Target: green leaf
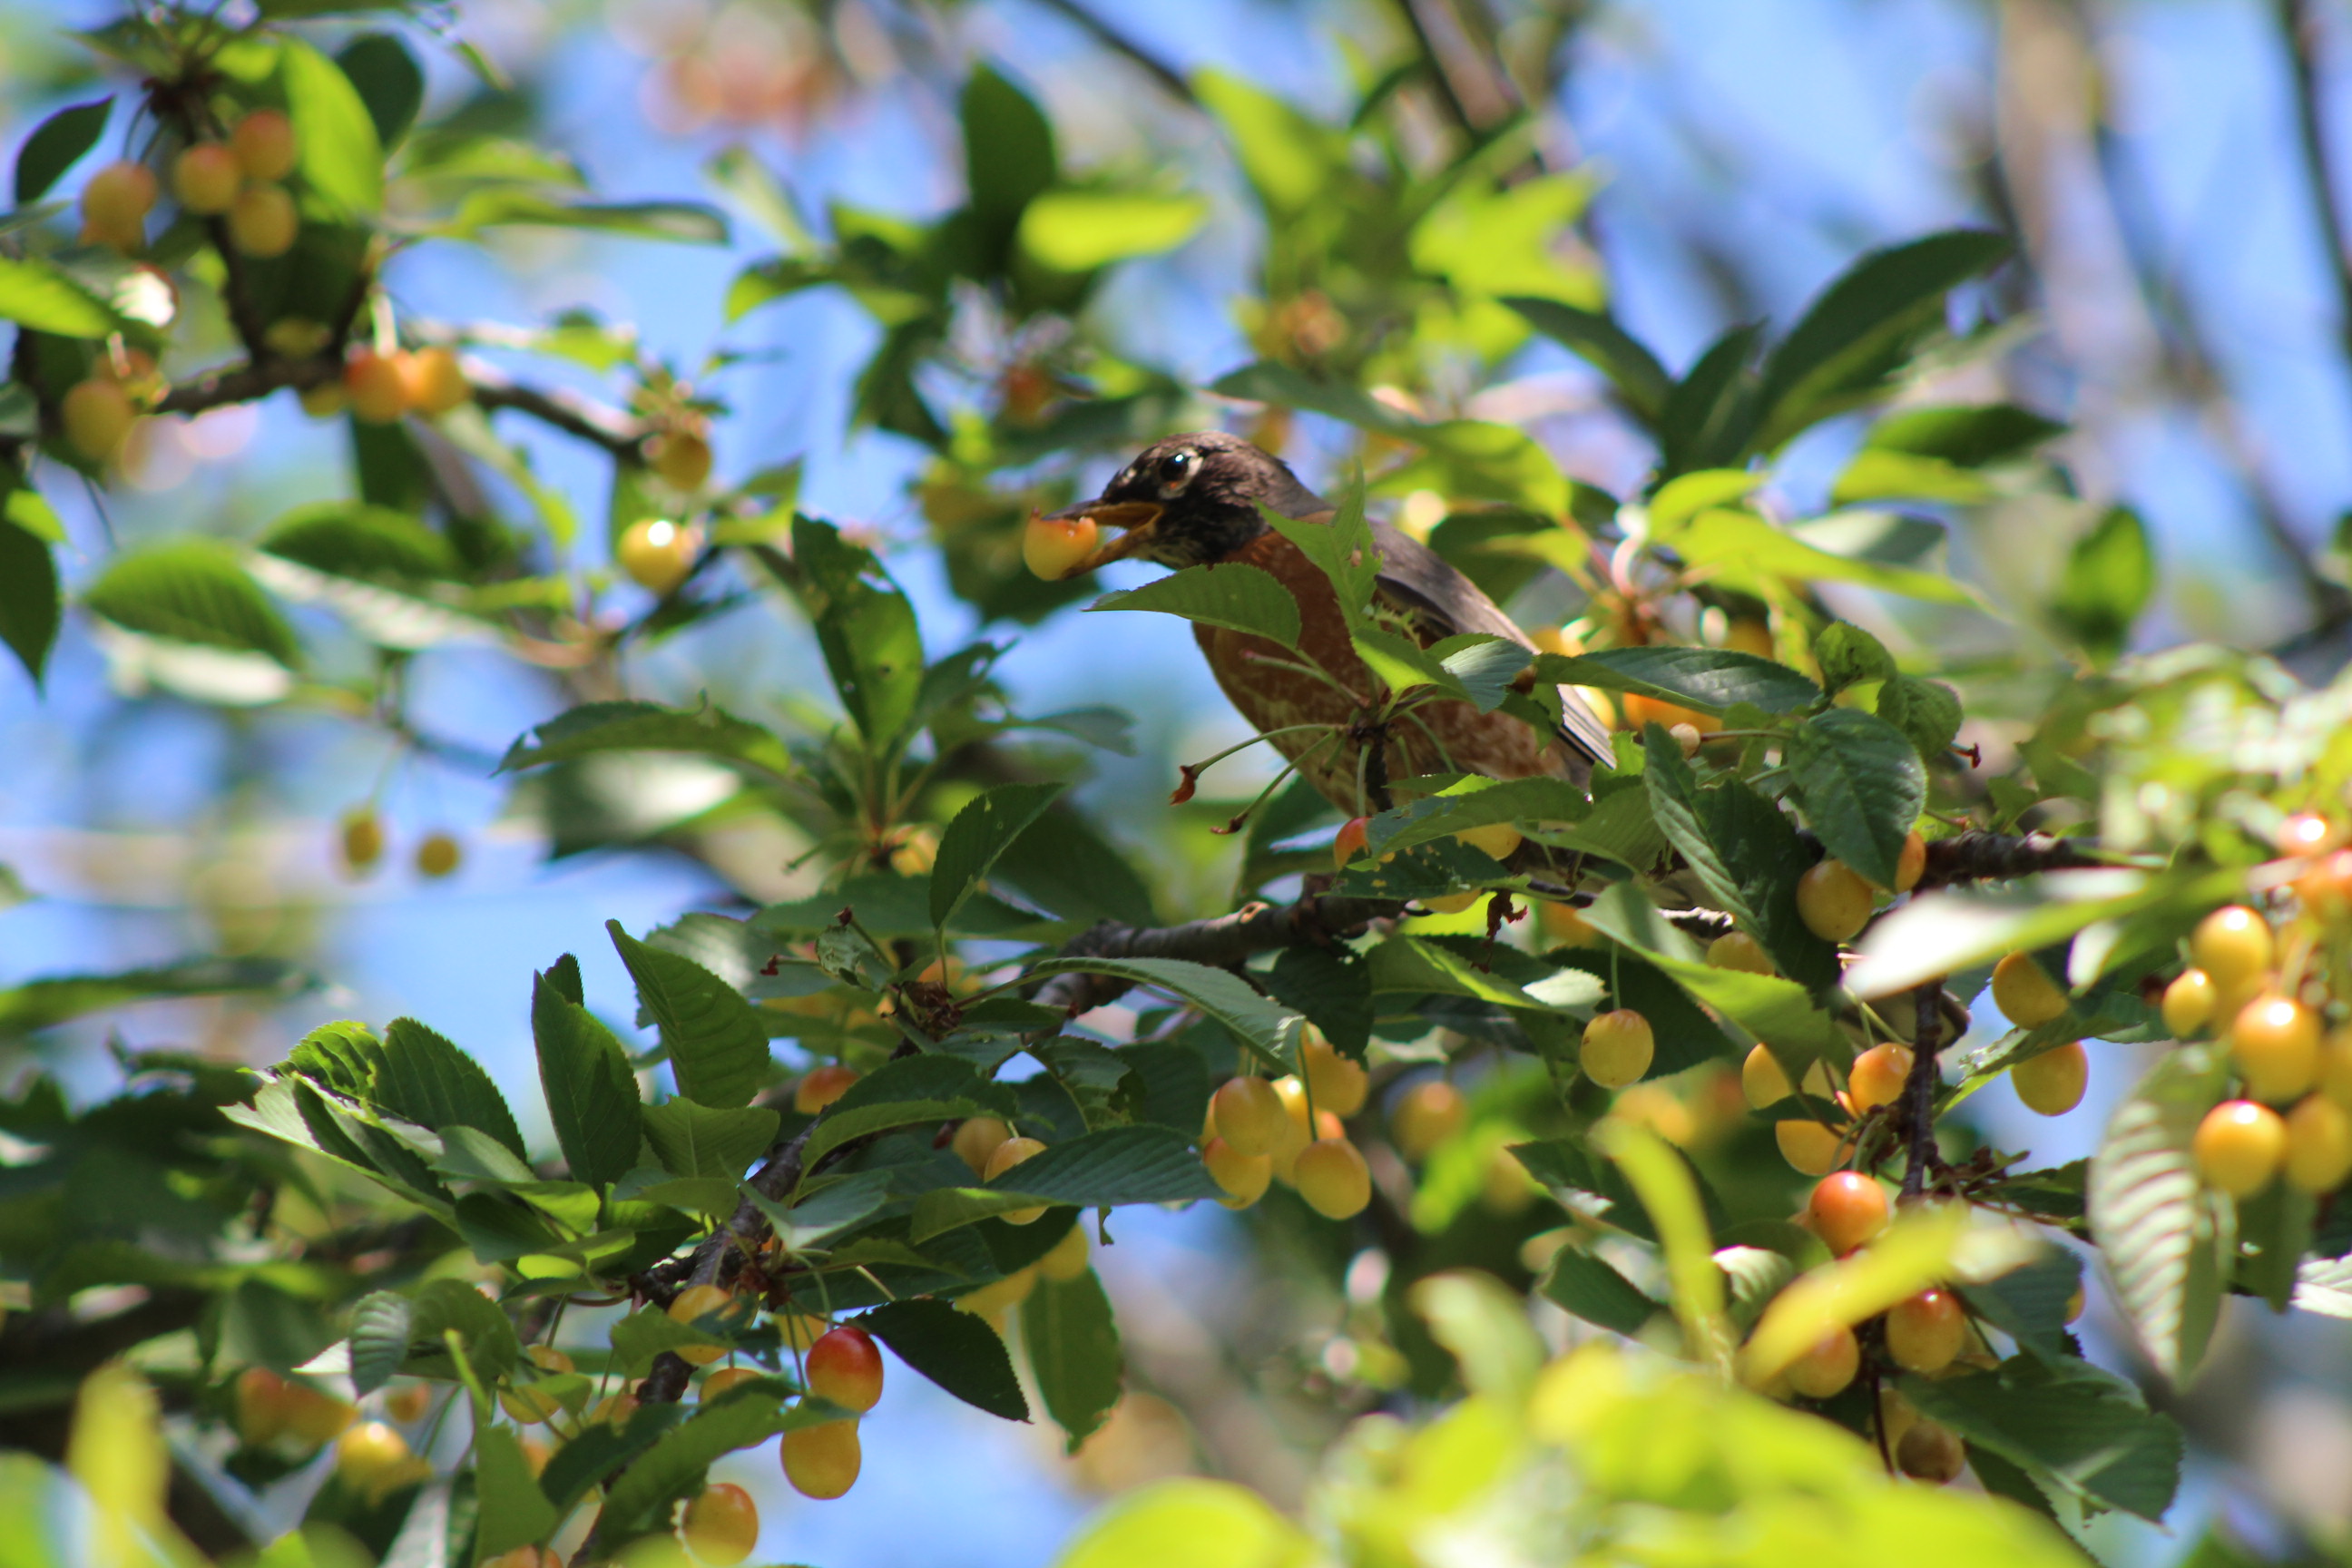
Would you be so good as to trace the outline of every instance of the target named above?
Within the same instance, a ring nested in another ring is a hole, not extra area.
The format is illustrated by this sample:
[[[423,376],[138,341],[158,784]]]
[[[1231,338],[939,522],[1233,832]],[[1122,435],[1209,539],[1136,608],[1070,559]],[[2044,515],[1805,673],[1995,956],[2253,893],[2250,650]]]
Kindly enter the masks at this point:
[[[423,72],[399,38],[385,33],[369,33],[353,39],[339,51],[334,61],[352,83],[366,109],[380,147],[387,151],[395,148],[412,127],[422,106],[425,87]]]
[[[59,581],[48,542],[11,521],[0,517],[0,643],[5,643],[38,687],[62,617],[62,602]],[[10,490],[9,500],[30,491]]]
[[[37,201],[51,188],[58,178],[96,145],[106,129],[113,100],[110,96],[62,109],[45,119],[25,142],[16,158],[14,177],[14,199],[19,208]]]
[[[1629,691],[1717,715],[1738,703],[1749,703],[1773,715],[1797,711],[1819,700],[1822,689],[1801,673],[1776,662],[1730,649],[1656,645],[1603,650],[1580,656],[1540,655],[1534,662],[1538,683],[1580,685],[1607,690]]]
[[[1748,367],[1762,331],[1759,324],[1734,325],[1706,350],[1670,392],[1660,413],[1660,476],[1669,479],[1696,470],[1731,468],[1746,450],[1757,419],[1756,374]]]
[[[1795,734],[1790,772],[1806,819],[1827,850],[1881,889],[1893,888],[1901,850],[1925,804],[1926,774],[1919,754],[1905,733],[1874,715],[1850,709],[1832,709],[1808,721]]]
[[[1297,647],[1300,630],[1300,615],[1295,597],[1268,573],[1246,563],[1189,567],[1132,590],[1108,594],[1087,607],[1089,611],[1150,611],[1177,616],[1193,622],[1265,637],[1287,647]]]
[[[77,339],[100,339],[122,329],[123,324],[115,312],[60,270],[40,260],[0,257],[0,318],[42,332]]]
[[[1883,685],[1877,706],[1879,715],[1900,728],[1925,762],[1944,756],[1958,737],[1964,717],[1958,695],[1944,683],[1903,676]]]
[[[292,631],[228,546],[212,539],[188,537],[144,547],[118,556],[82,596],[89,610],[127,629],[175,641],[254,652],[290,668],[299,662],[299,653]]]
[[[1064,973],[1090,973],[1109,975],[1171,993],[1214,1019],[1279,1073],[1296,1070],[1296,1041],[1303,1019],[1261,995],[1242,980],[1223,970],[1182,960],[1141,958],[1109,958],[1077,955],[1054,958],[1030,968],[1024,978],[1035,980]]]
[[[1116,261],[1173,249],[1195,234],[1208,211],[1206,200],[1192,195],[1160,195],[1138,191],[1064,190],[1047,191],[1033,198],[1021,212],[1017,233],[1019,246],[1034,259],[1051,269],[1071,273],[1088,272]]]
[[[1376,859],[1387,853],[1447,838],[1461,830],[1500,823],[1545,823],[1580,820],[1591,808],[1585,793],[1561,780],[1538,777],[1499,781],[1473,777],[1373,817],[1368,826],[1366,854]]]
[[[1783,590],[1783,578],[1841,582],[1928,602],[1981,610],[1983,602],[1972,589],[1942,574],[1891,564],[1823,549],[1748,511],[1717,509],[1702,512],[1669,538],[1657,539],[1720,586],[1766,596]]]
[[[926,668],[914,612],[908,600],[868,552],[845,542],[833,526],[797,515],[793,525],[793,559],[799,573],[794,585],[814,626],[827,666],[845,709],[869,744],[878,745],[898,735],[912,710]]]
[[[1843,1064],[1851,1051],[1833,1017],[1821,1008],[1805,987],[1788,978],[1714,968],[1699,959],[1690,940],[1670,925],[1632,884],[1621,883],[1604,892],[1586,912],[1598,930],[1636,951],[1698,1000],[1774,1049],[1784,1062],[1801,1066],[1820,1057]]]
[[[685,958],[630,938],[616,921],[608,921],[605,927],[631,975],[642,1005],[658,1024],[680,1092],[705,1106],[728,1110],[746,1104],[767,1079],[770,1058],[766,1026],[742,995],[703,967]]]
[[[853,877],[839,890],[767,907],[749,922],[755,931],[772,937],[814,934],[835,927],[843,910],[851,910],[859,926],[879,940],[929,935],[934,929],[929,915],[929,878],[869,874]],[[1004,938],[1039,931],[1041,919],[984,893],[973,893],[961,903],[949,929],[950,935]],[[1053,820],[1050,814],[1037,821],[1044,825]]]
[[[737,1179],[765,1152],[775,1138],[780,1121],[777,1111],[756,1106],[719,1111],[682,1097],[645,1108],[642,1114],[644,1134],[664,1168],[677,1176],[712,1176]]]
[[[355,1391],[362,1396],[386,1385],[399,1371],[410,1342],[413,1309],[408,1299],[394,1291],[374,1291],[364,1297],[353,1307],[349,1335],[351,1371]]]
[[[1992,484],[1975,473],[1934,458],[1864,447],[1852,458],[1832,484],[1831,502],[1837,506],[1885,499],[1906,499],[1968,505],[1989,500],[1998,493]]]
[[[961,808],[941,835],[931,874],[929,906],[932,923],[943,931],[965,900],[976,890],[998,858],[1065,790],[1062,784],[1008,784],[986,791]]]
[[[2066,1321],[2074,1292],[2083,1286],[2083,1265],[2080,1257],[2063,1247],[2051,1247],[2030,1263],[1989,1279],[1958,1288],[1970,1310],[2010,1335],[2021,1348],[2056,1366],[2076,1354]]]
[[[1224,128],[1246,178],[1270,214],[1279,216],[1299,213],[1349,188],[1349,145],[1345,135],[1306,116],[1274,95],[1235,75],[1215,68],[1195,72],[1192,83],[1201,99]]]
[[[1055,1562],[1052,1568],[1299,1568],[1317,1560],[1316,1542],[1251,1489],[1234,1482],[1182,1478],[1140,1487],[1094,1512]]]
[[[688,1410],[676,1404],[659,1403],[636,1409],[624,1426],[603,1422],[587,1424],[574,1437],[559,1447],[538,1479],[541,1490],[559,1510],[568,1511],[575,1501],[615,1469],[650,1447],[688,1415]]]
[[[2160,1521],[2176,1491],[2184,1446],[2182,1432],[2168,1416],[2148,1411],[2130,1384],[2078,1360],[2054,1366],[2030,1356],[2017,1356],[2003,1363],[1998,1372],[1936,1381],[1910,1374],[1900,1379],[1900,1389],[1920,1412],[2039,1476],[2049,1476],[2077,1496],[2153,1521]]]
[[[0,1037],[27,1033],[89,1013],[154,999],[251,993],[289,998],[316,984],[309,973],[278,958],[213,959],[110,973],[57,976],[37,979],[0,990]]]
[[[730,233],[724,215],[706,203],[680,201],[600,202],[564,200],[514,187],[491,187],[467,195],[453,218],[432,231],[455,238],[472,238],[485,229],[500,226],[550,227],[678,244],[725,246]]]
[[[453,1330],[458,1334],[467,1363],[483,1382],[493,1382],[520,1364],[522,1353],[512,1325],[504,1311],[465,1279],[443,1279],[427,1282],[411,1292],[407,1370],[417,1374],[455,1376],[455,1369],[447,1355],[444,1335]]]
[[[599,1020],[564,993],[562,967],[534,979],[531,1018],[540,1077],[554,1130],[573,1178],[601,1188],[616,1180],[635,1165],[640,1138],[640,1101],[636,1082],[621,1043]],[[576,989],[576,967],[568,975]]]
[[[1638,1195],[1655,1229],[1672,1289],[1672,1306],[1681,1326],[1687,1352],[1706,1365],[1726,1368],[1732,1347],[1725,1313],[1724,1277],[1713,1261],[1708,1221],[1696,1176],[1675,1148],[1645,1126],[1606,1118],[1593,1128],[1596,1149],[1615,1163]]]
[[[2176,1384],[2185,1382],[2201,1360],[2213,1331],[2235,1253],[2234,1214],[2228,1201],[2200,1182],[2191,1150],[2192,1136],[2206,1112],[2221,1099],[2229,1067],[2217,1051],[2188,1046],[2165,1054],[2116,1108],[2090,1165],[2085,1204],[2092,1235],[2106,1262],[2119,1306],[2157,1370]]]
[[[1845,621],[1831,621],[1814,640],[1814,655],[1827,689],[1833,694],[1859,683],[1890,680],[1897,676],[1895,662],[1881,642],[1868,632]]]
[[[560,1522],[558,1511],[543,1492],[512,1429],[487,1421],[478,1425],[475,1434],[478,1510],[473,1560],[478,1565],[515,1548],[541,1542]]]
[[[1003,1340],[978,1317],[937,1299],[918,1298],[888,1302],[850,1320],[881,1341],[908,1365],[960,1399],[1003,1419],[1026,1422],[1030,1413]]]
[[[1365,954],[1369,984],[1374,994],[1430,994],[1464,995],[1501,1006],[1538,1011],[1583,1014],[1594,1005],[1603,989],[1596,978],[1575,973],[1539,973],[1532,990],[1512,983],[1501,972],[1502,964],[1481,965],[1475,957],[1434,940],[1393,934]]]
[[[409,513],[358,502],[329,501],[299,507],[274,522],[257,543],[260,550],[331,575],[416,587],[457,581],[465,575],[465,563],[446,537]]]
[[[2051,607],[2054,617],[2099,664],[2110,662],[2126,648],[2133,625],[2153,597],[2158,584],[2158,565],[2146,526],[2133,509],[2120,505],[2108,508],[2088,532],[2074,542]]]
[[[2235,1286],[2265,1301],[2276,1312],[2285,1312],[2298,1287],[2298,1264],[2311,1247],[2318,1200],[2288,1181],[2274,1181],[2262,1192],[2237,1205],[2237,1239],[2239,1246]]]
[[[1057,805],[1039,816],[998,858],[992,876],[995,882],[1010,886],[1026,901],[1064,919],[1093,924],[1105,919],[1145,927],[1159,923],[1150,888],[1121,853],[1083,814]],[[969,918],[970,903],[960,912]]]
[[[1093,1270],[1089,1269],[1067,1282],[1042,1279],[1022,1304],[1020,1316],[1029,1363],[1046,1409],[1066,1434],[1066,1451],[1073,1453],[1100,1425],[1123,1391],[1123,1355],[1109,1301]]]
[[[1539,1288],[1544,1296],[1570,1313],[1620,1334],[1635,1334],[1662,1307],[1606,1262],[1572,1244],[1560,1247]]]
[[[1605,312],[1589,311],[1549,299],[1507,296],[1500,301],[1524,316],[1535,328],[1575,353],[1607,377],[1622,401],[1643,425],[1654,432],[1674,384],[1655,356]]]
[[[782,1384],[752,1384],[728,1392],[661,1436],[610,1484],[599,1524],[619,1541],[667,1524],[668,1510],[678,1498],[700,1483],[710,1464],[730,1452],[757,1446],[783,1430],[841,1417],[834,1408],[814,1398],[806,1399],[789,1415],[780,1408],[777,1392]]]
[[[483,1068],[453,1043],[412,1018],[401,1017],[387,1026],[372,1088],[372,1098],[399,1116],[436,1131],[454,1126],[474,1127],[490,1135],[520,1159],[526,1156],[522,1137],[502,1096]]]
[[[797,771],[786,745],[770,731],[706,702],[693,710],[672,709],[643,701],[609,701],[581,705],[539,725],[513,742],[499,764],[499,772],[510,772],[614,752],[656,751],[698,753],[746,764],[776,778],[793,777]]]
[[[984,1187],[939,1189],[918,1198],[908,1239],[917,1244],[990,1215],[1043,1202],[1085,1207],[1176,1202],[1223,1195],[1190,1146],[1193,1133],[1164,1126],[1131,1125],[1104,1128],[1051,1146]]]
[[[384,152],[368,107],[350,76],[332,60],[299,38],[280,36],[281,78],[296,134],[299,171],[310,193],[339,209],[341,216],[372,217],[382,209]]]
[[[1918,406],[1890,414],[1874,424],[1864,437],[1864,447],[1936,458],[1960,468],[1973,468],[2023,455],[2041,443],[2064,433],[2069,426],[2011,404]]]
[[[1952,230],[1868,253],[1826,288],[1766,361],[1758,395],[1760,416],[1755,447],[1769,453],[1813,423],[1884,395],[1921,342],[1945,326],[1944,296],[1954,287],[2007,258],[2011,246],[2006,237],[1985,231]]]
[[[1008,231],[1029,204],[1047,190],[1056,179],[1057,160],[1052,126],[1031,99],[997,72],[982,65],[975,68],[962,89],[960,104],[971,211],[984,224]]]

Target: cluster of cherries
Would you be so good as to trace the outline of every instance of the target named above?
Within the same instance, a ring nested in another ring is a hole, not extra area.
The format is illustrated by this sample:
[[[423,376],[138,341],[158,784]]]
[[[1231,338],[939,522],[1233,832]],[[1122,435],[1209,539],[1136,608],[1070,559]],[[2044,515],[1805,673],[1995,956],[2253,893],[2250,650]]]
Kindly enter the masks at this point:
[[[2203,1180],[2236,1199],[2254,1196],[2280,1178],[2305,1194],[2334,1192],[2352,1172],[2352,1026],[2327,1026],[2324,1012],[2331,998],[2324,967],[2315,962],[2320,945],[2352,930],[2352,849],[2343,848],[2343,830],[2315,814],[2289,819],[2282,835],[2281,879],[2294,894],[2269,915],[2246,905],[2225,906],[2204,918],[2189,939],[2189,965],[2165,988],[2160,1011],[2168,1032],[2185,1041],[2209,1033],[2224,1043],[2241,1093],[2211,1109],[2194,1133],[2191,1152]]]
[[[345,870],[355,879],[368,875],[383,861],[387,846],[383,820],[371,809],[363,806],[346,814],[338,828],[337,847]],[[437,880],[455,874],[464,860],[461,842],[446,830],[436,830],[418,840],[413,858],[414,868],[421,877]]]
[[[1227,1195],[1222,1202],[1237,1210],[1255,1204],[1276,1179],[1293,1186],[1315,1211],[1333,1219],[1349,1218],[1368,1207],[1371,1190],[1370,1170],[1363,1154],[1347,1136],[1342,1120],[1362,1110],[1370,1086],[1367,1069],[1311,1032],[1300,1043],[1301,1073],[1273,1079],[1247,1074],[1233,1078],[1217,1089],[1211,1100],[1200,1146],[1203,1163]]]

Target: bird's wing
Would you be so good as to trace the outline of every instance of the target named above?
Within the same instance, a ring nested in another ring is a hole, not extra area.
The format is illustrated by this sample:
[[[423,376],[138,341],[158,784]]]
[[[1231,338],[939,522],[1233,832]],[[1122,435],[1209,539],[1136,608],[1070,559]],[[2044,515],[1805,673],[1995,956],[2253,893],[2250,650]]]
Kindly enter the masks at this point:
[[[1410,616],[1430,642],[1461,633],[1481,633],[1502,637],[1533,649],[1528,637],[1466,576],[1423,544],[1387,522],[1373,521],[1370,526],[1382,558],[1375,592]],[[1588,760],[1609,761],[1614,756],[1609,730],[1574,692],[1563,688],[1561,737]]]

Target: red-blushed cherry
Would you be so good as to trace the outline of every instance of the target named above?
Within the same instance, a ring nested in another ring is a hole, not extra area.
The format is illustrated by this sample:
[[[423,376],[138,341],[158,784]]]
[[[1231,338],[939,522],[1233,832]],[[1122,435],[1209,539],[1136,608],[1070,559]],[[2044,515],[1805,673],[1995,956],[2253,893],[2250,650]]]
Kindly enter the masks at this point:
[[[870,1334],[855,1325],[842,1325],[824,1333],[806,1353],[805,1374],[810,1392],[838,1405],[862,1414],[873,1408],[882,1394],[884,1367],[880,1352]]]
[[[1815,1187],[1806,1205],[1806,1223],[1835,1254],[1843,1255],[1862,1246],[1887,1227],[1891,1210],[1884,1190],[1874,1178],[1855,1172],[1837,1172],[1824,1177]]]

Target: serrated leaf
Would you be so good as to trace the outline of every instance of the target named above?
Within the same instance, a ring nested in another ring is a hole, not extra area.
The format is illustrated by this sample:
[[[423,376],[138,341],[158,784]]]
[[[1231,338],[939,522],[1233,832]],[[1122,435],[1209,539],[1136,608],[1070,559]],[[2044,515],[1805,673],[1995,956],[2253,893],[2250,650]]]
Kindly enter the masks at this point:
[[[1297,946],[1284,949],[1261,979],[1277,1002],[1307,1016],[1341,1053],[1360,1059],[1366,1050],[1374,1016],[1369,970],[1359,956],[1345,949]]]
[[[1295,649],[1301,631],[1298,605],[1289,591],[1266,572],[1244,563],[1191,566],[1135,589],[1104,595],[1088,607],[1088,612],[1142,611],[1172,615],[1200,624],[1264,637]]]
[[[822,1400],[806,1399],[789,1415],[780,1408],[777,1398],[754,1384],[730,1391],[657,1438],[609,1486],[599,1524],[621,1541],[666,1522],[669,1505],[701,1480],[709,1465],[729,1453],[757,1445],[791,1427],[838,1417]]]
[[[59,110],[44,120],[27,137],[18,153],[14,171],[14,200],[20,208],[37,201],[51,188],[58,178],[97,144],[107,126],[113,100],[110,96]]]
[[[979,1318],[936,1299],[921,1298],[889,1302],[859,1315],[851,1321],[881,1341],[908,1365],[960,1399],[1003,1419],[1026,1422],[1030,1413],[1003,1340]]]
[[[2207,1110],[2220,1100],[2229,1068],[2216,1052],[2190,1046],[2167,1053],[2117,1106],[2090,1167],[2085,1204],[2093,1237],[2107,1262],[2118,1305],[2158,1371],[2177,1383],[2185,1381],[2201,1359],[2213,1330],[2234,1253],[2234,1216],[2227,1201],[2201,1183],[2191,1150],[2192,1136]]]
[[[914,709],[926,668],[913,607],[871,553],[844,541],[833,526],[798,515],[793,524],[793,560],[798,571],[793,584],[813,623],[828,669],[848,716],[870,743],[880,744],[899,734]]]
[[[1664,1307],[1633,1285],[1603,1259],[1574,1245],[1561,1247],[1539,1288],[1543,1296],[1574,1315],[1619,1333],[1633,1335]]]
[[[1099,973],[1171,993],[1218,1021],[1263,1060],[1281,1073],[1296,1070],[1296,1041],[1304,1019],[1258,994],[1244,982],[1226,971],[1183,960],[1068,956],[1048,960],[1027,970],[1027,979],[1040,979],[1062,973]]]
[[[455,1126],[473,1127],[490,1135],[520,1160],[526,1153],[520,1131],[501,1094],[481,1067],[446,1038],[411,1018],[402,1017],[387,1026],[373,1079],[373,1098],[401,1117],[437,1131]]]
[[[2075,1291],[2083,1287],[2082,1258],[2065,1248],[2052,1247],[2024,1265],[1993,1279],[1962,1285],[1961,1292],[1970,1310],[2010,1335],[2021,1348],[2054,1363],[2075,1354],[2067,1328],[2067,1315]]]
[[[364,1395],[386,1385],[399,1371],[410,1342],[413,1309],[408,1299],[392,1291],[375,1291],[362,1298],[352,1309],[349,1338],[351,1373],[356,1392]]]
[[[605,927],[631,975],[641,1001],[660,1027],[680,1092],[706,1106],[727,1110],[744,1105],[765,1082],[770,1062],[767,1028],[743,996],[698,963],[631,938],[614,920]]]
[[[556,1528],[560,1516],[540,1485],[513,1430],[485,1421],[475,1431],[478,1510],[475,1560],[478,1564],[516,1548],[541,1542]]]
[[[653,1447],[663,1435],[687,1418],[688,1409],[677,1404],[658,1403],[636,1408],[624,1426],[604,1422],[587,1423],[577,1435],[559,1447],[538,1479],[541,1490],[559,1510],[568,1511],[578,1499],[624,1464]]]
[[[578,985],[577,968],[567,960],[534,980],[531,1022],[540,1077],[554,1131],[572,1176],[593,1186],[604,1186],[626,1173],[635,1163],[641,1133],[639,1089],[620,1042],[603,1024],[565,993]]]
[[[678,1176],[740,1177],[774,1142],[780,1120],[776,1111],[757,1106],[719,1111],[682,1096],[642,1110],[643,1132],[665,1169]]]
[[[231,547],[211,539],[181,538],[118,555],[82,597],[89,610],[127,629],[174,641],[257,653],[289,668],[299,663],[299,649],[291,629],[251,577]]]
[[[1694,997],[1772,1047],[1784,1062],[1802,1064],[1820,1058],[1843,1064],[1851,1052],[1833,1017],[1819,1006],[1811,993],[1790,979],[1716,968],[1699,960],[1688,938],[1666,923],[1653,905],[1628,883],[1606,890],[1586,912],[1596,929],[1637,952]]]
[[[1055,1144],[984,1186],[934,1190],[917,1199],[909,1239],[918,1244],[989,1215],[1042,1202],[1086,1208],[1218,1197],[1223,1194],[1190,1146],[1192,1134],[1167,1126],[1132,1125],[1102,1129]]]
[[[2079,1360],[2054,1366],[2021,1354],[2004,1363],[1997,1373],[1934,1380],[1908,1374],[1900,1380],[1901,1392],[1922,1413],[2027,1468],[2031,1475],[2050,1477],[2078,1496],[2154,1521],[2161,1520],[2177,1489],[2184,1444],[2180,1429],[2168,1416],[2147,1410],[2130,1384]]]
[[[1779,663],[1731,649],[1654,645],[1605,650],[1579,656],[1542,655],[1535,660],[1535,679],[1541,683],[1587,686],[1604,690],[1629,691],[1716,715],[1743,701],[1774,714],[1799,711],[1821,699],[1821,689],[1801,673]]]
[[[1850,709],[1832,709],[1810,720],[1796,732],[1790,762],[1791,775],[1809,824],[1830,853],[1883,889],[1895,886],[1901,850],[1925,804],[1926,774],[1918,752],[1902,732],[1874,715]]]
[[[1958,694],[1945,683],[1902,676],[1883,687],[1877,712],[1902,730],[1926,762],[1943,756],[1956,740],[1963,721],[1963,710]]]
[[[929,905],[932,925],[943,930],[1003,854],[1064,791],[1064,784],[1001,784],[980,795],[961,809],[941,835],[931,872]]]
[[[484,1383],[493,1382],[520,1363],[520,1350],[512,1324],[501,1309],[467,1281],[445,1278],[428,1282],[411,1292],[407,1370],[451,1377],[456,1372],[448,1358],[444,1335],[451,1330],[458,1333],[468,1364]]]
[[[501,773],[616,752],[648,751],[693,752],[746,763],[777,778],[789,778],[798,772],[787,748],[772,731],[707,703],[692,710],[672,709],[648,702],[615,701],[583,704],[540,725],[514,742],[499,764]]]
[[[1123,1392],[1124,1357],[1109,1301],[1091,1268],[1070,1281],[1041,1280],[1023,1304],[1020,1318],[1030,1366],[1047,1410],[1066,1434],[1066,1451],[1073,1453],[1101,1424]]]

